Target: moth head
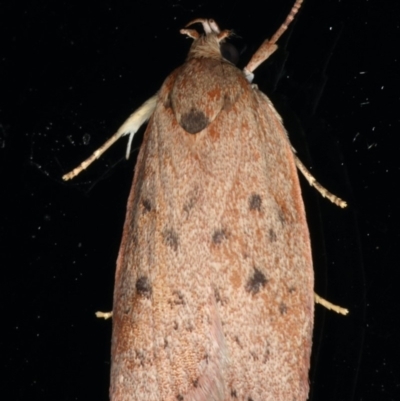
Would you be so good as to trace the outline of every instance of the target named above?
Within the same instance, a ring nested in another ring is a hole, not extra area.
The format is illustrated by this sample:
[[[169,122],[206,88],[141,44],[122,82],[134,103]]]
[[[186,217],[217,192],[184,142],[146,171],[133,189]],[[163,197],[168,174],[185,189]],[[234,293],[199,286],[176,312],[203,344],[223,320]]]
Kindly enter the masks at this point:
[[[217,58],[220,59],[221,57],[235,64],[238,59],[238,52],[233,45],[224,41],[234,33],[229,30],[223,30],[221,31],[217,23],[212,19],[203,19],[199,18],[191,21],[186,25],[185,29],[181,29],[179,32],[186,35],[195,40],[194,41],[189,52],[188,59],[199,57]],[[187,28],[199,22],[203,26],[204,33],[200,33],[196,30]]]

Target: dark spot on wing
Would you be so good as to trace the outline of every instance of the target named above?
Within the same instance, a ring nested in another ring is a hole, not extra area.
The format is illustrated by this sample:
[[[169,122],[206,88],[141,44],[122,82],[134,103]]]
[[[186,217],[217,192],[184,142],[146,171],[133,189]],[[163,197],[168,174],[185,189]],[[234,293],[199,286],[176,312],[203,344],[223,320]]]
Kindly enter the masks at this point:
[[[263,357],[263,362],[264,364],[268,362],[270,359],[270,351],[268,345],[267,348],[265,350]]]
[[[191,109],[188,113],[183,114],[180,121],[180,124],[188,133],[195,134],[201,131],[206,128],[209,123],[209,120],[205,114],[201,111],[195,109]]]
[[[148,278],[144,276],[141,276],[136,282],[136,289],[138,294],[146,298],[150,298],[152,293],[152,287]]]
[[[172,295],[172,299],[168,302],[171,306],[176,305],[185,305],[186,301],[185,303],[184,295],[179,291],[173,291]]]
[[[284,212],[281,210],[279,210],[278,215],[278,217],[282,225],[285,225],[286,223],[286,218]]]
[[[287,313],[287,308],[286,304],[282,302],[282,304],[281,302],[279,306],[279,310],[281,314],[282,315],[283,315]]]
[[[238,336],[236,336],[235,335],[234,340],[240,348],[244,348],[243,347]]]
[[[215,289],[214,292],[215,299],[217,303],[221,302],[221,297],[218,289]]]
[[[273,229],[269,229],[269,238],[270,242],[276,242],[277,240],[277,236],[274,230]]]
[[[152,210],[152,206],[150,200],[148,199],[143,199],[142,202],[142,204],[144,208],[145,212],[150,212]]]
[[[184,204],[183,209],[186,213],[189,213],[196,203],[199,195],[198,192],[199,192],[198,188],[195,188],[191,190],[187,193],[186,200]]]
[[[141,350],[135,349],[135,357],[138,361],[141,367],[142,365],[142,368],[145,364],[146,360],[145,353]]]
[[[254,295],[258,293],[265,285],[268,281],[266,277],[261,271],[256,268],[254,268],[254,272],[247,282],[246,287],[245,286],[246,291],[251,293]]]
[[[249,198],[249,208],[250,210],[254,210],[261,211],[262,198],[261,197],[259,194],[252,194]]]
[[[179,239],[178,234],[172,229],[165,229],[163,232],[164,241],[166,245],[170,247],[175,251],[177,251],[178,247]]]
[[[212,237],[212,242],[215,244],[221,244],[223,240],[227,238],[227,235],[225,230],[223,229],[216,229],[213,234]]]

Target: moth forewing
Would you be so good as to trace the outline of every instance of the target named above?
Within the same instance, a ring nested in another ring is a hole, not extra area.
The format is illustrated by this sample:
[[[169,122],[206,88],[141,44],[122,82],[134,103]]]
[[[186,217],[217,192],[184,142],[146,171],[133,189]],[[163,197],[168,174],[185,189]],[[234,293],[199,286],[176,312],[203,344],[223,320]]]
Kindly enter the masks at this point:
[[[129,199],[122,243],[118,259],[114,297],[111,396],[112,400],[167,399],[203,400],[254,399],[271,400],[306,399],[308,392],[308,374],[311,346],[314,298],[312,265],[309,238],[292,149],[280,118],[266,96],[248,82],[244,74],[221,56],[217,45],[219,32],[209,28],[209,33],[195,39],[186,62],[168,77],[159,91],[157,103],[144,136],[135,171],[134,181]]]
[[[220,29],[214,20],[200,19],[193,21],[203,23],[204,35],[187,26],[182,32],[194,39],[186,62],[167,77],[159,92],[136,111],[110,140],[64,179],[75,177],[121,136],[134,133],[143,122],[149,120],[137,161],[116,269],[114,292],[110,398],[114,401],[161,400],[210,401],[244,400],[281,401],[307,399],[314,308],[313,273],[309,236],[296,166],[303,171],[310,183],[337,204],[341,201],[318,184],[295,156],[281,119],[267,96],[250,83],[254,69],[277,49],[276,42],[298,11],[303,0],[297,0],[285,21],[272,38],[263,43],[243,72],[222,57],[219,44],[231,33]],[[316,295],[316,302],[327,305],[326,301]]]

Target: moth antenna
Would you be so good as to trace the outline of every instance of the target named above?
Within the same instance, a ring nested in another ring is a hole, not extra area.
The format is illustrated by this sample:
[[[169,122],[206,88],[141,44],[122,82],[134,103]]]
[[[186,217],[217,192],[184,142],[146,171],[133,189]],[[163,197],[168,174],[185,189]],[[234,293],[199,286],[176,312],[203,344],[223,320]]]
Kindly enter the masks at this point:
[[[292,21],[300,8],[304,0],[296,0],[296,1],[289,13],[284,22],[275,33],[270,40],[266,39],[261,45],[258,49],[253,55],[247,66],[243,69],[246,76],[253,72],[259,65],[267,59],[275,52],[278,47],[276,43],[278,40],[287,29],[289,25]]]
[[[297,0],[293,6],[286,19],[279,28],[269,41],[270,44],[275,44],[282,35],[285,32],[299,10],[303,2],[303,0]]]

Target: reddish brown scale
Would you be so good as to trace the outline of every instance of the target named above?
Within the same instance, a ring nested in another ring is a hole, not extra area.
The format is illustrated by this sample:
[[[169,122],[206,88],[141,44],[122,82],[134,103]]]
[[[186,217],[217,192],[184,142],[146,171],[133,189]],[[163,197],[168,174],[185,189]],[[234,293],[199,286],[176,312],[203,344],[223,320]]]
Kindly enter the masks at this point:
[[[159,92],[155,109],[150,119],[138,158],[132,189],[128,201],[126,218],[116,271],[113,314],[111,400],[116,401],[193,401],[251,400],[256,401],[306,401],[309,388],[308,380],[314,308],[313,273],[309,237],[293,152],[281,120],[268,98],[248,82],[244,73],[221,57],[217,33],[211,32],[194,40],[186,62],[166,79]]]

